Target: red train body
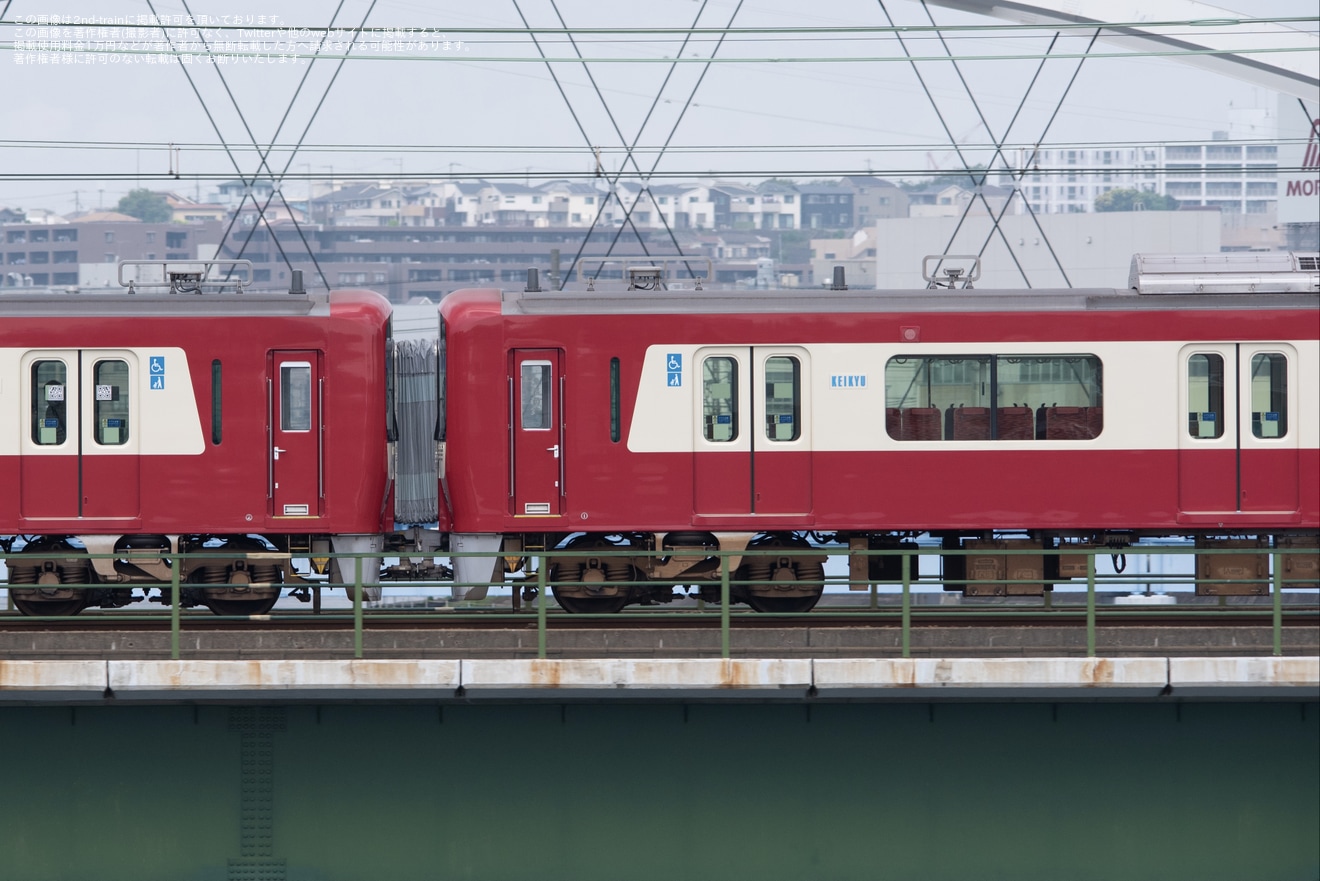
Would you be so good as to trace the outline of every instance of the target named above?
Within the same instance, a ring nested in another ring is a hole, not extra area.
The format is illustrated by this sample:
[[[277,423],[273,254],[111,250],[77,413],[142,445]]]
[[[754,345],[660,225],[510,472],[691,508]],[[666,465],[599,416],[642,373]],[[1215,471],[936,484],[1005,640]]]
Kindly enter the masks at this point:
[[[227,613],[266,611],[278,596],[285,572],[262,558],[262,535],[287,552],[292,536],[334,537],[333,544],[348,551],[380,548],[380,537],[392,523],[387,513],[386,378],[390,304],[372,292],[337,292],[330,296],[235,294],[88,294],[6,295],[0,303],[0,394],[4,415],[0,438],[0,536],[28,536],[28,556],[10,563],[10,581],[15,601],[28,612],[75,612],[84,601],[116,606],[130,599],[125,585],[170,581],[166,556],[180,550],[251,551],[246,563],[205,565],[184,573],[185,581],[237,584],[189,596]],[[95,553],[119,555],[78,564],[67,558],[71,537]],[[110,585],[97,593],[63,588],[62,583]]]
[[[563,545],[584,551],[550,573],[561,605],[598,610],[669,598],[672,583],[709,583],[714,573],[710,549],[782,548],[777,562],[743,561],[739,579],[767,583],[735,588],[735,595],[761,609],[808,609],[819,595],[819,558],[802,534],[828,534],[859,549],[893,546],[904,537],[928,532],[956,548],[988,547],[1010,532],[1017,548],[1052,549],[1067,541],[1121,543],[1149,536],[1194,536],[1209,547],[1247,537],[1257,545],[1314,546],[1320,513],[1320,319],[1315,294],[1141,295],[1133,291],[719,292],[576,294],[460,291],[442,302],[447,386],[446,496],[456,545],[470,551]],[[485,579],[484,563],[455,561],[461,581]],[[600,549],[650,551],[618,562]],[[666,549],[689,564],[686,569],[654,554]],[[949,556],[957,578],[963,558]]]
[[[1320,310],[1314,257],[1288,257],[1310,265],[1280,281],[1202,270],[1201,292],[1042,291],[455,292],[439,308],[439,528],[396,531],[390,504],[394,414],[389,305],[375,294],[46,295],[0,297],[0,543],[24,548],[10,563],[10,594],[24,611],[57,614],[129,602],[133,585],[168,583],[171,553],[216,549],[226,560],[188,559],[186,601],[222,612],[263,613],[297,576],[290,559],[334,551],[408,553],[386,574],[411,578],[438,570],[416,562],[451,549],[456,594],[474,598],[541,547],[562,549],[546,577],[566,610],[591,611],[672,599],[676,583],[718,591],[720,552],[734,554],[734,598],[763,610],[808,610],[822,593],[820,539],[834,539],[860,553],[929,534],[951,549],[984,550],[991,563],[950,553],[945,562],[945,587],[987,593],[1039,590],[1071,574],[1047,550],[1187,535],[1207,547],[1316,548],[1320,523]],[[1005,585],[1002,550],[1034,551],[1037,585]],[[887,559],[853,553],[849,570],[858,581],[895,576]],[[1294,559],[1315,569],[1314,553]]]

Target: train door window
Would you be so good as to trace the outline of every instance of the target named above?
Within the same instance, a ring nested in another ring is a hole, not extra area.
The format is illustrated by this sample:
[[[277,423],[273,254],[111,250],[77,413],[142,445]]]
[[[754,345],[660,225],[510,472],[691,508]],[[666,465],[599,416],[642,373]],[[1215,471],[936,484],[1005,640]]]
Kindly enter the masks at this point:
[[[286,362],[281,365],[281,430],[288,432],[311,431],[311,364],[306,362]]]
[[[795,441],[800,435],[800,365],[797,358],[788,356],[774,356],[766,360],[764,368],[766,435],[770,441]]]
[[[736,359],[726,356],[708,357],[703,363],[703,428],[705,440],[716,442],[730,442],[736,440],[738,432],[737,391],[738,375]]]
[[[129,438],[130,391],[128,363],[118,359],[96,361],[93,368],[94,396],[94,440],[100,446],[116,446],[126,444]]]
[[[1287,433],[1287,357],[1278,353],[1263,353],[1254,355],[1251,362],[1251,388],[1250,393],[1253,435],[1258,438],[1283,438]]]
[[[67,378],[67,365],[61,360],[39,360],[31,365],[31,437],[35,444],[46,446],[57,446],[65,443],[67,430],[67,404],[66,400]]]
[[[525,430],[549,430],[553,411],[552,404],[553,381],[550,362],[546,361],[524,361],[521,366],[521,427]]]
[[[1193,438],[1213,439],[1221,437],[1224,431],[1224,362],[1221,355],[1212,353],[1192,354],[1188,361],[1187,379],[1189,433]]]

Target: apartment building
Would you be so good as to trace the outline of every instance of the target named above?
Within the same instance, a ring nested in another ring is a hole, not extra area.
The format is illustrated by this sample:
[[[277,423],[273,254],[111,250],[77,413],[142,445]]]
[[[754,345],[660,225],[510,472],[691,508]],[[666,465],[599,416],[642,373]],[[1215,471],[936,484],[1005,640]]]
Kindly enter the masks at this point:
[[[0,228],[0,242],[4,287],[66,287],[101,288],[118,286],[118,262],[125,259],[170,260],[196,259],[201,252],[219,241],[224,225],[218,221],[209,220],[192,223],[148,223],[114,212],[89,212],[70,221],[54,224],[8,224]]]
[[[1276,210],[1278,194],[1278,146],[1270,143],[1228,143],[1226,132],[1219,132],[1217,138],[1203,143],[1155,145],[1117,148],[1041,150],[1024,160],[1031,170],[1020,182],[1022,192],[1035,214],[1084,213],[1092,211],[1096,197],[1111,189],[1125,188],[1174,197],[1184,206],[1216,208],[1223,214],[1268,215]],[[998,179],[1001,184],[1012,184],[1003,174]]]

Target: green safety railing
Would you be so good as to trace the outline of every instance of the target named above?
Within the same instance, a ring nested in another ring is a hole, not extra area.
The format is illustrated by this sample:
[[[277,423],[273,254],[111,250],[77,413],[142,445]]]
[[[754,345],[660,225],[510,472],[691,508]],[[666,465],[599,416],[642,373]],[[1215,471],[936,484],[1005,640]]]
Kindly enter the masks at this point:
[[[445,553],[438,558],[480,557],[494,564],[496,557],[526,558],[527,576],[495,584],[518,593],[531,583],[536,587],[537,657],[545,658],[556,621],[644,616],[651,620],[719,617],[721,657],[730,658],[736,619],[787,617],[790,613],[755,612],[732,607],[733,588],[766,583],[736,580],[731,561],[759,556],[899,557],[899,578],[852,580],[851,576],[828,576],[804,584],[833,588],[870,590],[867,606],[819,606],[817,613],[899,622],[901,657],[911,658],[913,628],[919,621],[1013,617],[1084,618],[1087,657],[1096,656],[1098,619],[1137,619],[1154,616],[1214,616],[1228,609],[1246,616],[1271,618],[1273,656],[1283,655],[1283,622],[1286,617],[1317,617],[1315,605],[1285,610],[1284,591],[1316,590],[1314,574],[1285,579],[1284,558],[1310,559],[1317,554],[1316,548],[1213,548],[1182,546],[1131,546],[1116,548],[1071,545],[1050,549],[977,548],[956,550],[933,547],[863,550],[828,545],[805,548],[747,549],[743,551],[702,551],[703,556],[719,559],[717,610],[699,599],[694,608],[662,611],[650,607],[626,609],[622,612],[568,614],[550,608],[547,573],[557,558],[669,556],[674,550],[568,549],[509,554],[485,552]],[[954,583],[1012,586],[1073,583],[1071,579],[1053,576],[1012,579],[973,578],[965,574],[921,575],[921,558],[988,556],[1085,556],[1085,604],[1056,604],[1051,591],[990,598],[985,602],[921,609],[914,602],[914,589]],[[370,621],[417,620],[418,611],[402,613],[380,604],[368,609],[363,588],[380,586],[382,592],[482,587],[487,583],[444,581],[373,581],[364,576],[364,560],[409,556],[377,553],[327,554],[353,575],[340,585],[303,576],[304,584],[283,582],[279,588],[352,588],[351,613],[318,610],[312,613],[284,611],[249,617],[264,620],[347,620],[351,615],[354,659],[364,657],[364,634]],[[1133,572],[1097,573],[1097,556],[1188,556],[1262,554],[1270,559],[1270,573],[1242,578],[1209,578],[1193,573]],[[169,561],[170,584],[58,584],[69,590],[159,589],[168,608],[171,658],[181,657],[180,635],[187,621],[216,619],[210,611],[184,612],[182,590],[239,586],[224,583],[182,584],[182,564],[187,560],[228,561],[253,558],[251,553],[161,553]],[[1197,585],[1250,585],[1270,592],[1269,609],[1219,596],[1218,602],[1153,606],[1099,606],[1098,595],[1105,585],[1189,588]],[[526,623],[528,612],[499,609],[488,600],[428,609],[424,614],[474,613]],[[73,550],[0,555],[7,565],[31,564],[34,558],[67,560],[124,559],[125,553],[97,554]],[[161,621],[162,612],[112,611],[116,621]],[[882,584],[897,588],[897,609],[880,604]],[[273,551],[261,556],[264,561],[303,560],[305,555]],[[679,575],[674,582],[715,587],[715,577],[698,580]],[[656,586],[651,581],[612,581],[608,584],[623,589],[641,585]],[[15,590],[41,588],[38,584],[0,585]],[[33,621],[61,620],[53,616],[35,616]],[[565,587],[585,582],[560,581]]]

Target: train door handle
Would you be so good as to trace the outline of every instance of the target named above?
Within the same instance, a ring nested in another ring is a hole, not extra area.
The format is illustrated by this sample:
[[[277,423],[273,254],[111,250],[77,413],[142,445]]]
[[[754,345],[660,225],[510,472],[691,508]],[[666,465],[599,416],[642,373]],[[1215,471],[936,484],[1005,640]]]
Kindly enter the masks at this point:
[[[554,458],[558,459],[559,457],[560,446],[557,444],[553,446],[545,449],[551,452],[554,454]]]
[[[273,449],[273,458],[277,461],[279,458],[281,453],[287,452],[287,450],[275,446]]]

